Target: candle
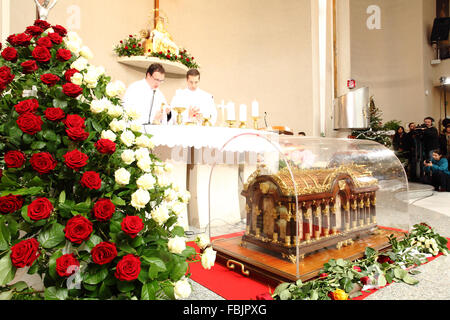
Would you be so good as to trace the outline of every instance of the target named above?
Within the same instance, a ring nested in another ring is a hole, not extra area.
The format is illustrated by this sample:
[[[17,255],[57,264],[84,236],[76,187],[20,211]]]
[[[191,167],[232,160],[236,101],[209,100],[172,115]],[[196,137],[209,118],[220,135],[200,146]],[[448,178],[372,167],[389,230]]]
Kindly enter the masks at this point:
[[[235,121],[235,104],[233,102],[229,102],[227,106],[227,120],[231,120]]]
[[[242,122],[246,122],[247,120],[247,106],[245,104],[241,104],[240,107],[240,112],[239,114],[241,123]]]
[[[259,104],[255,99],[252,103],[252,117],[259,117]]]

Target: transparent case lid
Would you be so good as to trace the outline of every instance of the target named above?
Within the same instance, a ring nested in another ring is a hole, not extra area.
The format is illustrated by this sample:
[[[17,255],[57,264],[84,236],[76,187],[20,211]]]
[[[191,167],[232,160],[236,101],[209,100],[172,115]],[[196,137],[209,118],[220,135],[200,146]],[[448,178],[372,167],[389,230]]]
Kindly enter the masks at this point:
[[[364,140],[282,136],[264,132],[258,133],[241,133],[224,144],[211,167],[209,179],[209,230],[214,249],[218,252],[218,262],[226,263],[230,269],[237,268],[246,273],[254,273],[268,280],[283,281],[307,280],[316,276],[319,269],[330,259],[355,259],[363,256],[366,246],[381,250],[388,247],[388,238],[390,234],[409,230],[408,204],[398,196],[406,191],[408,187],[405,171],[394,153],[378,143]]]

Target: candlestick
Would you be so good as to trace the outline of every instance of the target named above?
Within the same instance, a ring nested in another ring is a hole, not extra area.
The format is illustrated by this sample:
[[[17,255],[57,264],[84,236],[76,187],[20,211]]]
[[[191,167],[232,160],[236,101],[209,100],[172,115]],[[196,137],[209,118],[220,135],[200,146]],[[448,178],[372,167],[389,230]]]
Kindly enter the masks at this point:
[[[239,128],[246,128],[246,121],[240,121],[239,124]]]
[[[236,121],[234,120],[226,120],[226,124],[227,123],[229,128],[235,127],[234,126]]]
[[[255,99],[252,103],[252,117],[259,117],[259,104]]]
[[[257,130],[258,130],[258,120],[261,118],[257,116],[255,116],[257,117],[253,116],[252,115],[253,125],[254,129]]]

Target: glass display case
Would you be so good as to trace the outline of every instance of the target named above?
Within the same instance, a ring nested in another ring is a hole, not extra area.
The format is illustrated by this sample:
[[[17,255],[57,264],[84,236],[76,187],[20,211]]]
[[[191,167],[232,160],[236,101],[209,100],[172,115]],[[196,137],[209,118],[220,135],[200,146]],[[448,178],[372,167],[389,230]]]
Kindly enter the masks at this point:
[[[331,259],[356,259],[363,256],[366,246],[382,251],[389,248],[388,236],[392,234],[401,238],[410,227],[408,204],[396,195],[404,194],[408,187],[407,177],[401,163],[392,151],[375,142],[365,140],[282,136],[269,137],[256,133],[242,133],[228,140],[220,150],[223,157],[216,158],[211,167],[209,179],[209,231],[213,247],[217,252],[217,261],[248,276],[260,278],[273,283],[290,282],[300,279],[306,281],[317,276],[321,267]],[[237,176],[235,183],[223,188],[224,176],[218,173],[222,167],[236,168]],[[249,151],[235,152],[237,145],[249,145]],[[235,203],[220,202],[224,198],[230,199],[229,194],[235,195]]]

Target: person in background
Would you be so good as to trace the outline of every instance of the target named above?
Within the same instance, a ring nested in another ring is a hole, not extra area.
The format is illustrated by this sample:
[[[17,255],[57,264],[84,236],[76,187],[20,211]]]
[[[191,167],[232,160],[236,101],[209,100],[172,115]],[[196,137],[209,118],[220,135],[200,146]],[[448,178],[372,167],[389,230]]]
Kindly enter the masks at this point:
[[[217,110],[215,106],[214,99],[212,95],[204,91],[199,88],[200,78],[200,72],[196,69],[190,69],[186,75],[187,88],[177,90],[171,102],[172,108],[177,107],[185,107],[186,109],[183,113],[183,122],[192,122],[201,123],[202,119],[208,119],[213,126],[217,119]]]
[[[408,155],[407,173],[410,180],[417,180],[417,176],[416,169],[421,167],[417,165],[417,158],[418,154],[417,145],[417,138],[416,125],[413,121],[407,125],[409,130],[407,133],[406,132],[404,147]]]
[[[407,143],[406,139],[407,135],[403,126],[400,126],[396,131],[396,132],[393,138],[393,146],[395,151],[402,152],[407,151],[407,147],[406,143]]]
[[[447,124],[443,132],[440,136],[440,149],[442,152],[444,156],[450,156],[450,124]]]
[[[298,135],[301,136],[306,136],[305,132],[298,132]]]
[[[433,126],[434,120],[432,117],[426,117],[424,120],[424,125],[426,125],[419,129],[423,129],[423,148],[425,159],[431,160],[433,151],[439,148],[439,134],[437,129]]]
[[[167,104],[164,94],[159,89],[160,85],[164,82],[165,76],[165,69],[160,63],[152,63],[147,70],[145,78],[131,84],[128,88],[123,98],[123,106],[125,110],[132,108],[136,110],[140,115],[138,119],[133,122],[143,125],[152,124],[168,124],[171,118],[171,110]]]
[[[424,160],[424,169],[425,175],[429,177],[426,182],[430,183],[434,186],[436,191],[440,190],[441,182],[441,174],[444,173],[444,174],[448,173],[448,161],[446,157],[443,157],[442,152],[438,149],[432,151],[432,160]]]

